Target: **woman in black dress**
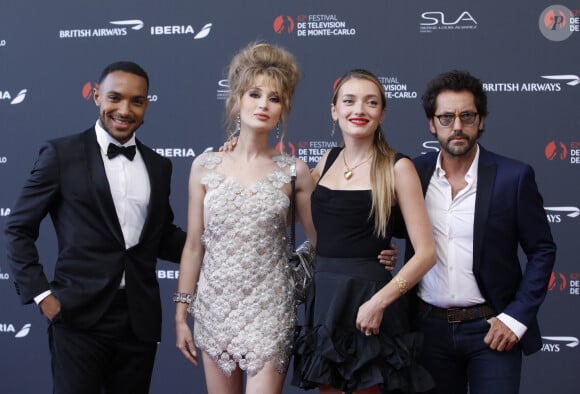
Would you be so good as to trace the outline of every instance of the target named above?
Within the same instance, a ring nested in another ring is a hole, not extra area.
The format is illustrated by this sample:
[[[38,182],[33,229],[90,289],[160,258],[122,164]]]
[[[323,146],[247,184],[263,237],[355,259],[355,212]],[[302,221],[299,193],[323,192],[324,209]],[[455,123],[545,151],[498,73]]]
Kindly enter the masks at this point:
[[[383,86],[373,74],[364,70],[354,70],[343,76],[335,88],[331,108],[332,120],[340,126],[345,146],[327,152],[312,173],[318,183],[311,197],[312,213],[318,237],[315,280],[307,302],[305,327],[296,343],[293,384],[306,389],[318,387],[321,393],[400,393],[424,391],[432,387],[432,380],[426,371],[416,363],[421,345],[421,336],[410,331],[404,294],[435,264],[435,249],[431,226],[428,218],[418,177],[412,162],[405,156],[394,151],[385,140],[381,127],[385,115],[386,101]],[[389,248],[393,226],[401,214],[416,253],[394,277],[379,264],[376,257],[381,250]]]

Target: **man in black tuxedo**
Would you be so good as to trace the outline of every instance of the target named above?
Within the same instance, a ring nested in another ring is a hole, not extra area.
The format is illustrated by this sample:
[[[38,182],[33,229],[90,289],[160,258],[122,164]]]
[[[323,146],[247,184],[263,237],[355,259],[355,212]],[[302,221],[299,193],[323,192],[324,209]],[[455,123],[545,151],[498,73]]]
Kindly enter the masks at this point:
[[[17,292],[24,304],[36,302],[49,322],[48,330],[54,388],[54,393],[148,393],[157,344],[161,333],[161,303],[155,268],[158,258],[179,262],[186,234],[173,224],[173,213],[169,203],[171,171],[171,161],[160,156],[136,139],[135,132],[142,123],[148,103],[149,77],[140,66],[131,62],[115,62],[104,69],[94,92],[94,100],[99,110],[99,118],[94,126],[82,133],[46,142],[41,148],[39,156],[7,221],[5,231],[8,260],[14,275]],[[40,224],[48,213],[51,217],[58,239],[58,254],[53,279],[50,283],[44,272],[35,246]]]

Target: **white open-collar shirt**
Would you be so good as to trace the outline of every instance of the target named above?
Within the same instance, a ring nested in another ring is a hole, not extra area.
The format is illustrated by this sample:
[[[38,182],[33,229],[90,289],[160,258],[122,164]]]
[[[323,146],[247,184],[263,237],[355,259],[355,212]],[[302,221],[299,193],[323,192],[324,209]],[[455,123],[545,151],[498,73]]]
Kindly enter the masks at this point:
[[[477,186],[477,175],[479,160],[479,145],[473,161],[465,176],[466,185],[453,199],[451,186],[441,165],[441,153],[438,157],[435,170],[431,178],[425,198],[426,208],[433,227],[436,248],[437,262],[420,281],[418,294],[421,299],[428,303],[441,308],[460,307],[467,307],[485,303],[485,299],[479,289],[473,271],[473,245],[475,206]],[[505,324],[521,339],[527,329],[525,325],[504,313],[500,313],[497,317]]]

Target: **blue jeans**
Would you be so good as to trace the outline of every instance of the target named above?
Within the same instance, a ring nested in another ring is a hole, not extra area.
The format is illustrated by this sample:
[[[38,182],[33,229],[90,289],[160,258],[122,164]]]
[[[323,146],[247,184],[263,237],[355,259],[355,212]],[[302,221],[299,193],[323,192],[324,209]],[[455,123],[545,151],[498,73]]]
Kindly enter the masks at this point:
[[[428,393],[435,394],[466,394],[469,387],[469,394],[515,394],[519,393],[522,358],[521,350],[517,345],[509,352],[498,352],[489,348],[483,341],[488,331],[490,326],[485,318],[459,323],[450,323],[440,317],[432,316],[428,310],[416,315],[414,321],[415,328],[424,334],[424,346],[421,363],[432,375],[436,383],[436,388]]]

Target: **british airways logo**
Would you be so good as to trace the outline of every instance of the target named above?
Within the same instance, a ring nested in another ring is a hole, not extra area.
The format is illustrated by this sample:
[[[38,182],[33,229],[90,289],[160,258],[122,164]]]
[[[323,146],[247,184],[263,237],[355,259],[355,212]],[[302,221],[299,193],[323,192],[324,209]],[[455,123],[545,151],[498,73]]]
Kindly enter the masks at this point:
[[[573,86],[580,84],[580,78],[578,75],[568,74],[563,74],[561,75],[550,75],[540,76],[543,78],[551,80],[564,81],[565,81],[566,85]]]
[[[142,29],[144,25],[143,21],[142,21],[138,19],[131,19],[129,20],[111,21],[110,24],[121,26],[125,26],[129,27],[133,30],[138,30]]]
[[[547,342],[543,343],[541,351],[546,352],[560,352],[562,345],[569,348],[573,348],[577,347],[580,342],[577,337],[569,336],[543,336],[542,339]]]
[[[575,218],[580,216],[580,208],[572,206],[562,206],[560,207],[557,206],[553,207],[544,207],[549,224],[550,223],[561,223],[563,219],[563,216],[570,218]]]

